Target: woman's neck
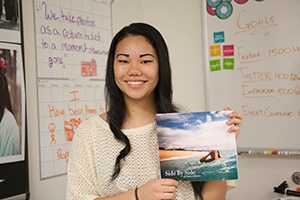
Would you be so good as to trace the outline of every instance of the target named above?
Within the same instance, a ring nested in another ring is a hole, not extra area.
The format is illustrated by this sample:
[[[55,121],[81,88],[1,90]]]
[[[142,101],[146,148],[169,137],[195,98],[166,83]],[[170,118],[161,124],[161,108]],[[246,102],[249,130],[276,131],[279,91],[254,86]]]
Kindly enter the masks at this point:
[[[9,111],[5,106],[4,111],[4,113],[10,112]]]
[[[151,123],[155,121],[156,117],[156,110],[155,105],[153,101],[148,101],[144,102],[140,101],[136,102],[128,102],[127,100],[126,105],[126,110],[125,117],[122,128],[127,129],[140,127]]]

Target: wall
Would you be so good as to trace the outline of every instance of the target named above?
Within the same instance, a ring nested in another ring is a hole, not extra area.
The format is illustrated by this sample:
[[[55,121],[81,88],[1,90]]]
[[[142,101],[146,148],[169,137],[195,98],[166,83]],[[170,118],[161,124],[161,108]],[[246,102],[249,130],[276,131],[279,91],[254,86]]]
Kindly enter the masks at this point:
[[[65,188],[66,176],[61,176],[56,178],[40,181],[39,154],[39,144],[38,123],[37,112],[38,114],[37,105],[37,95],[36,88],[37,90],[36,79],[36,63],[35,48],[34,29],[35,31],[33,14],[34,10],[33,1],[25,0],[22,1],[23,11],[24,37],[25,69],[27,103],[28,141],[29,165],[29,169],[30,199],[34,200],[47,199],[64,199],[65,193],[64,195]]]
[[[188,111],[200,111],[205,109],[203,70],[202,68],[203,62],[201,22],[201,4],[199,0],[191,0],[187,1],[177,0],[115,0],[112,5],[113,33],[116,33],[121,27],[135,21],[141,21],[151,23],[160,30],[165,38],[169,47],[173,71],[174,100],[181,105]],[[66,176],[61,176],[46,180],[40,181],[39,156],[39,147],[37,110],[36,75],[36,61],[34,39],[34,29],[33,2],[28,0],[22,0],[24,24],[26,81],[27,105],[29,152],[29,168],[31,200],[43,200],[61,200],[65,198],[65,190]],[[279,185],[283,180],[287,180],[293,189],[293,185],[290,176],[295,171],[300,171],[299,166],[300,166],[299,159],[287,158],[269,157],[239,156],[240,180],[237,181],[238,188],[228,193],[228,200],[254,200],[264,200],[271,199],[277,195],[273,193],[273,187]],[[252,134],[243,132],[240,134]]]

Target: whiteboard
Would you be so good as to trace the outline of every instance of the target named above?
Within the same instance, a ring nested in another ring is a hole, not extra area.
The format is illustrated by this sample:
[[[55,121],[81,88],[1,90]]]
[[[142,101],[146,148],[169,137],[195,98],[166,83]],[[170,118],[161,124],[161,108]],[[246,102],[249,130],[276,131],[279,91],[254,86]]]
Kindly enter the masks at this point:
[[[90,117],[105,112],[104,86],[105,78],[105,72],[107,56],[112,34],[111,29],[111,0],[73,0],[69,1],[61,0],[35,0],[34,4],[35,28],[35,37],[37,72],[37,83],[39,128],[40,179],[46,179],[66,174],[70,147],[75,131],[79,124]]]
[[[237,142],[237,147],[243,149],[299,149],[300,133],[300,19],[300,0],[274,0],[270,1],[266,0],[240,0],[230,1],[208,0],[204,3],[203,10],[204,44],[205,60],[204,64],[205,74],[206,100],[207,109],[212,110],[218,109],[228,106],[242,114],[243,118],[242,130]]]

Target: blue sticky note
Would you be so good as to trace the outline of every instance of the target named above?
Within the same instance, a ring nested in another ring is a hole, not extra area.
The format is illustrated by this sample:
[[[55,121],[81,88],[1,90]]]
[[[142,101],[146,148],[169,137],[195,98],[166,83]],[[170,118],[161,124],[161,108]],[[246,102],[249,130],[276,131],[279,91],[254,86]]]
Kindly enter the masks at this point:
[[[224,31],[220,31],[222,32],[214,32],[214,43],[224,43],[225,41]]]

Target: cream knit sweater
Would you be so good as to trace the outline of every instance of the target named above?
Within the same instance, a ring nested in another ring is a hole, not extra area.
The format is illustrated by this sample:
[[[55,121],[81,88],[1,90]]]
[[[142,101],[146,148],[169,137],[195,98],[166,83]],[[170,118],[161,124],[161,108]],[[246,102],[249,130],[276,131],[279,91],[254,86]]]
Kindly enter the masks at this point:
[[[110,129],[108,123],[98,116],[94,116],[81,124],[76,131],[71,147],[68,168],[67,194],[66,197],[67,200],[93,200],[98,197],[102,198],[116,195],[142,185],[154,178],[159,178],[159,167],[158,142],[155,122],[151,124],[138,128],[121,130],[129,138],[131,145],[131,151],[122,162],[121,171],[118,177],[112,182],[111,177],[114,168],[115,160],[120,151],[124,148],[124,144],[115,139],[113,134]],[[190,182],[180,182],[175,194],[175,200],[195,200],[193,189]],[[229,187],[234,187],[234,182],[227,182]]]

